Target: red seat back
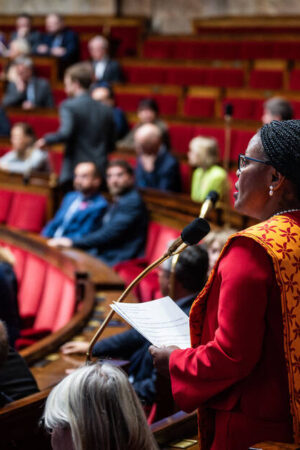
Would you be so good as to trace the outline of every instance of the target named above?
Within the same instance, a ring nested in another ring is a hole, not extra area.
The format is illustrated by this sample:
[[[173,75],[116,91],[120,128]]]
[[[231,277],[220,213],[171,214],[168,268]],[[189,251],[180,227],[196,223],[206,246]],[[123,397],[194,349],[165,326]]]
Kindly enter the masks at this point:
[[[149,261],[149,263],[151,263],[160,257],[166,250],[170,242],[180,236],[180,231],[164,225],[160,225],[160,228],[156,238],[155,244],[153,248],[152,247],[151,257]]]
[[[1,190],[0,193],[0,223],[6,223],[8,218],[12,201],[13,200],[14,192],[6,190]]]
[[[19,311],[21,317],[35,316],[38,310],[43,291],[47,264],[43,260],[32,254],[28,253],[25,266],[23,272],[21,286],[19,290]]]
[[[46,216],[46,212],[47,200],[46,196],[38,194],[33,194],[20,192],[16,192],[14,195],[13,200],[7,221],[7,225],[23,230],[34,232],[40,232],[45,222]]]
[[[58,330],[68,323],[74,313],[76,300],[75,284],[73,280],[65,278],[63,285],[61,299],[52,329],[53,333]]]
[[[34,329],[48,329],[52,331],[55,324],[57,315],[60,309],[60,304],[63,300],[62,296],[63,292],[63,288],[65,279],[65,275],[58,269],[52,266],[48,266],[43,292],[41,301],[37,313],[34,323]]]

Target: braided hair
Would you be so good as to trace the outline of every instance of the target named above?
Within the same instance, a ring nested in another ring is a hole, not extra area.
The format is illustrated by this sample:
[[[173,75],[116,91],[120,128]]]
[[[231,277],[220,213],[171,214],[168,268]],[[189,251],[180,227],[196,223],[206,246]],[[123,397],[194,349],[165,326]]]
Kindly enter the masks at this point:
[[[264,151],[274,168],[289,180],[296,186],[299,199],[300,197],[300,120],[288,120],[286,121],[273,121],[270,123],[265,125],[260,129],[259,133]]]

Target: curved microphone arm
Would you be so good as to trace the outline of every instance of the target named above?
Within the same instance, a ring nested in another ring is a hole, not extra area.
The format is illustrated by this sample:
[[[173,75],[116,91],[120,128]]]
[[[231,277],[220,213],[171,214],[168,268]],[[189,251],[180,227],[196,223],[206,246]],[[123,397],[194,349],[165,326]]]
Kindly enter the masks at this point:
[[[176,248],[175,242],[179,242],[178,238],[165,253],[159,258],[141,272],[128,286],[115,303],[121,303],[128,295],[131,291],[139,282],[143,278],[153,269],[159,265],[173,255],[177,255],[187,248],[188,244],[182,243]],[[86,354],[86,362],[91,361],[92,350],[96,342],[101,335],[111,319],[115,311],[112,309],[103,322],[91,340]]]

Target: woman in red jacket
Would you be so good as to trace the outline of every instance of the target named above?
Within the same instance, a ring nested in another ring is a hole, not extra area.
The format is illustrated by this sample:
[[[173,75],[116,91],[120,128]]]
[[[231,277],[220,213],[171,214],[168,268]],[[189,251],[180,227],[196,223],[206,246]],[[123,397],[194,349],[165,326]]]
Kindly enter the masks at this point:
[[[171,347],[162,349],[150,348],[157,369],[170,376],[174,398],[182,410],[191,411],[199,407],[199,423],[201,448],[217,450],[246,450],[253,444],[266,440],[299,443],[300,402],[300,365],[299,361],[300,343],[300,244],[300,121],[294,120],[267,124],[251,139],[245,154],[239,157],[238,181],[236,185],[235,206],[238,211],[263,221],[257,225],[233,235],[225,245],[205,287],[193,304],[190,316],[190,323],[192,348],[181,350]]]

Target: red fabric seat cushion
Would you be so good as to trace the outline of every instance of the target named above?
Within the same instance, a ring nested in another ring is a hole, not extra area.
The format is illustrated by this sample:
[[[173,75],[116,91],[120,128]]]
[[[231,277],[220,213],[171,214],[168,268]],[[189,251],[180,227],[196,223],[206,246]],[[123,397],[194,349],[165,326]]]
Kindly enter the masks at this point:
[[[234,129],[236,130],[232,130],[231,137],[231,158],[230,156],[231,161],[233,161],[237,162],[238,160],[238,155],[241,153],[245,153],[246,149],[251,138],[254,136],[255,132],[253,131],[244,130],[240,130]]]
[[[191,178],[192,172],[191,168],[189,164],[184,162],[180,162],[180,167],[181,183],[182,191],[189,194],[191,190]]]
[[[62,166],[64,156],[62,152],[58,152],[52,151],[50,150],[48,154],[49,154],[51,169],[58,175],[60,174]]]
[[[291,71],[290,76],[289,88],[293,90],[299,90],[300,88],[300,69],[295,69]]]
[[[14,195],[14,191],[5,190],[1,189],[0,194],[0,223],[6,223],[8,218],[13,199]]]
[[[283,89],[283,72],[278,70],[267,70],[253,69],[250,74],[249,85],[251,88],[262,89]]]
[[[126,78],[129,83],[148,84],[164,84],[166,79],[166,74],[165,68],[158,67],[138,66],[126,66],[126,64],[123,68],[124,73]]]
[[[215,98],[194,97],[190,96],[185,99],[183,111],[185,116],[190,117],[200,117],[198,118],[205,117],[210,118],[215,116]]]
[[[75,283],[73,280],[66,278],[63,283],[62,291],[61,300],[58,306],[58,310],[56,314],[54,322],[52,328],[53,333],[58,330],[68,323],[72,317],[75,309],[76,300]]]
[[[206,68],[204,74],[203,85],[209,86],[226,87],[243,87],[244,83],[244,73],[243,69],[229,68]]]
[[[190,125],[180,124],[169,124],[169,131],[171,142],[171,148],[176,151],[182,153],[187,153],[189,145],[190,140],[194,137],[194,126]]]
[[[116,93],[116,102],[119,107],[125,111],[130,112],[135,112],[137,109],[140,101],[146,97],[146,94],[136,93]],[[150,98],[151,97],[157,101],[159,108],[161,114],[168,115],[176,114],[178,106],[178,98],[176,95],[168,94],[151,94]]]
[[[46,215],[47,200],[46,196],[38,194],[33,194],[21,192],[16,192],[14,195],[13,200],[9,214],[7,220],[7,225],[23,230],[27,231],[36,232],[40,232],[42,228],[45,223]]]
[[[265,100],[261,99],[243,98],[234,98],[228,97],[223,102],[223,108],[225,104],[233,104],[233,117],[237,119],[248,120],[261,120],[263,112],[263,104]]]
[[[46,262],[34,255],[29,252],[26,259],[25,267],[23,269],[22,280],[21,285],[19,291],[19,311],[21,317],[34,317],[37,313],[43,292],[47,266]]]
[[[35,132],[38,137],[42,137],[43,135],[47,133],[56,131],[59,126],[59,121],[58,117],[53,117],[33,115],[17,114],[10,114],[9,116],[12,125],[18,122],[27,122],[33,127]]]

